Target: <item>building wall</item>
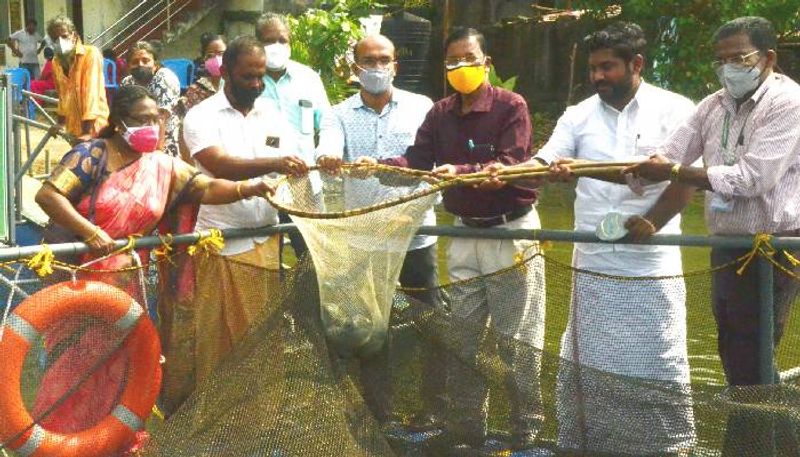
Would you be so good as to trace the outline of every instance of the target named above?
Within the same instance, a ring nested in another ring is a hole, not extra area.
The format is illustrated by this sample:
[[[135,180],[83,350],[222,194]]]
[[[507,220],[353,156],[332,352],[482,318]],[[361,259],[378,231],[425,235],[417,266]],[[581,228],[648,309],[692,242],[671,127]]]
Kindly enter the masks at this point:
[[[192,60],[200,56],[200,38],[202,34],[207,32],[216,33],[222,33],[222,21],[223,13],[220,8],[216,8],[193,27],[177,39],[164,46],[161,52],[161,59],[180,58],[187,58]],[[228,41],[236,36],[225,35]]]

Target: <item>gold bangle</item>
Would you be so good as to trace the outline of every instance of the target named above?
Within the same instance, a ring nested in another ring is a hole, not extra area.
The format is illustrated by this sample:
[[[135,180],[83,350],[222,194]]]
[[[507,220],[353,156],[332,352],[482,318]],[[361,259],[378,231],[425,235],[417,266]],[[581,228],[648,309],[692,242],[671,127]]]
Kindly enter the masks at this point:
[[[95,229],[92,234],[88,237],[84,239],[84,243],[88,243],[97,238],[101,230],[100,226],[95,226]]]
[[[679,175],[681,167],[681,164],[674,164],[671,169],[670,171],[670,175],[669,180],[672,182],[677,182],[679,179]]]
[[[240,200],[245,198],[242,193],[241,190],[242,184],[244,184],[240,181],[241,182],[237,182],[236,190],[239,198]]]

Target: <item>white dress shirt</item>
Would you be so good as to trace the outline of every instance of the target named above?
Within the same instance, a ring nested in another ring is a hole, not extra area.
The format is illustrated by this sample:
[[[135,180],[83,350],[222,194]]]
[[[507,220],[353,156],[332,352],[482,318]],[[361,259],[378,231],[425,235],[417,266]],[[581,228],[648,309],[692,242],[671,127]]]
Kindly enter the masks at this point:
[[[355,94],[332,108],[330,115],[322,119],[324,123],[320,136],[320,142],[316,152],[317,157],[324,155],[342,157],[346,163],[362,156],[367,156],[379,159],[403,155],[408,147],[414,143],[417,131],[434,103],[428,97],[398,89],[393,87],[391,100],[379,114],[364,104],[360,93]],[[419,234],[411,242],[409,250],[418,249],[432,245],[438,238]],[[424,225],[436,225],[435,213],[432,209],[425,214]],[[367,196],[376,201],[368,201],[366,205],[376,203],[377,197]],[[379,198],[387,199],[392,197],[388,194]],[[361,191],[370,187],[363,185]]]
[[[599,161],[625,161],[646,159],[687,118],[694,112],[694,105],[688,98],[653,86],[642,81],[635,96],[621,112],[605,103],[595,95],[574,106],[568,108],[559,120],[552,136],[536,156],[549,163],[559,158],[569,158]],[[627,215],[644,214],[656,201],[669,183],[661,183],[645,186],[643,195],[637,195],[630,187],[589,178],[579,178],[576,190],[575,211],[575,230],[594,231],[603,218],[610,212],[618,212]],[[589,243],[577,243],[575,249],[586,255],[608,252],[667,252],[675,249],[667,246],[624,245]],[[680,234],[680,215],[668,222],[659,233]],[[588,261],[591,256],[580,256]]]
[[[184,120],[184,139],[192,156],[209,147],[216,146],[221,147],[228,155],[248,159],[279,157],[287,155],[284,150],[295,151],[294,136],[285,132],[291,132],[290,127],[266,100],[257,99],[252,110],[246,116],[232,107],[224,92],[220,91],[189,110]],[[220,205],[201,205],[196,226],[198,230],[213,228],[252,228],[278,224],[277,210],[262,198],[255,197],[228,204]],[[262,243],[267,237],[226,240],[222,255],[234,255],[253,249],[255,242]],[[267,146],[267,140],[272,136],[280,139],[279,148]],[[214,175],[197,163],[198,168],[209,176]]]

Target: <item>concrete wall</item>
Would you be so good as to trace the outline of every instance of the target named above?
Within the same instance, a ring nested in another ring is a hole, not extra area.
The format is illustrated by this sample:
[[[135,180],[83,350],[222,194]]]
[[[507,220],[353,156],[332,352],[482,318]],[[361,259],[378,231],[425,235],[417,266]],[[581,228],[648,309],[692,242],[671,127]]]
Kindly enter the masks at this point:
[[[207,32],[216,33],[222,33],[222,22],[223,12],[221,8],[215,8],[197,24],[177,39],[171,42],[162,49],[161,54],[161,59],[178,58],[187,58],[192,60],[200,56],[200,38],[202,34]],[[225,35],[229,40],[235,37]]]

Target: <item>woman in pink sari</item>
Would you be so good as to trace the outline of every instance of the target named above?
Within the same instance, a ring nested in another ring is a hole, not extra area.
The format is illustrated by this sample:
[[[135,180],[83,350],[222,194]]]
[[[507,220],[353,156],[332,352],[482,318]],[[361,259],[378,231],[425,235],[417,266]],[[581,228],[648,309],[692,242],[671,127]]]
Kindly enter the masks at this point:
[[[271,188],[261,180],[239,183],[207,177],[178,158],[156,151],[161,123],[157,104],[147,90],[139,86],[125,86],[116,94],[108,125],[97,139],[78,145],[66,155],[36,196],[36,201],[55,223],[76,234],[90,246],[93,252],[82,257],[82,263],[109,254],[113,249],[115,240],[134,234],[145,235],[152,233],[158,225],[180,203],[223,204],[271,192]],[[123,352],[115,350],[122,340],[99,325],[83,325],[79,322],[67,322],[45,333],[45,343],[50,361],[40,384],[32,413],[42,426],[51,431],[70,433],[91,427],[107,415],[116,404],[128,361]],[[90,274],[92,278],[119,286],[143,303],[138,282],[129,274],[100,272]],[[132,265],[131,254],[119,254],[92,264],[90,268],[98,270],[118,270]]]

